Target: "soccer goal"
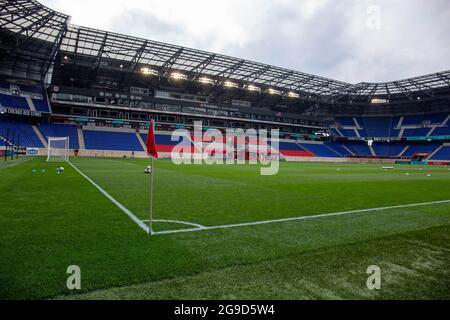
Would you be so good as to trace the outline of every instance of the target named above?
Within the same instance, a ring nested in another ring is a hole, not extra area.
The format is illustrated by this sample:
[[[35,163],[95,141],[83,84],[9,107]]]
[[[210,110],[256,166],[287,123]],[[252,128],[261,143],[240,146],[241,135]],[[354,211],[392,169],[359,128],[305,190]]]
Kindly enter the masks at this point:
[[[69,157],[69,137],[48,137],[48,153],[47,162],[53,162],[68,161]]]

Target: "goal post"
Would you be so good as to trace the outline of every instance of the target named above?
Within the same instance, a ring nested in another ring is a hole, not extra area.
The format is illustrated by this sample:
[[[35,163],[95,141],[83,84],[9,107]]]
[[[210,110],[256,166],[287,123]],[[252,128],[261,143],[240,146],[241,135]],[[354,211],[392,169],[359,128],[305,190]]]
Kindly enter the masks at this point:
[[[47,137],[48,142],[48,146],[47,151],[48,149],[47,158],[47,162],[55,162],[68,161],[69,157],[69,137]]]

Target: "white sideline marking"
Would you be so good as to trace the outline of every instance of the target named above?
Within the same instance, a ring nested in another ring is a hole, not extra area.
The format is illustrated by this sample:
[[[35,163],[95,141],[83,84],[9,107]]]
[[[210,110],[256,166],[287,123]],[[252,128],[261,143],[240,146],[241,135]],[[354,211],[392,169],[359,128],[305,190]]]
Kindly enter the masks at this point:
[[[78,173],[86,179],[94,186],[104,195],[120,209],[126,214],[137,224],[144,230],[148,233],[149,233],[149,228],[150,227],[145,224],[139,219],[128,209],[120,203],[109,194],[102,188],[98,185],[95,182],[82,172],[74,165],[69,161],[67,161]]]
[[[363,209],[347,211],[332,213],[328,213],[315,215],[298,217],[286,218],[253,222],[234,224],[214,226],[204,226],[201,228],[186,229],[176,230],[160,231],[152,233],[155,235],[171,234],[180,233],[196,232],[200,231],[220,229],[235,228],[249,226],[261,225],[274,223],[313,219],[325,217],[338,216],[350,214],[363,213],[393,209],[406,208],[410,207],[423,206],[446,203],[450,203],[450,200],[443,200],[441,201],[437,201],[403,205],[391,206],[375,208]]]
[[[167,220],[153,219],[153,222],[157,222],[170,223],[179,224],[188,225],[196,227],[196,229],[202,229],[206,227],[199,224],[184,221],[174,220]],[[147,223],[149,222],[148,218],[147,220],[142,220],[142,222]]]

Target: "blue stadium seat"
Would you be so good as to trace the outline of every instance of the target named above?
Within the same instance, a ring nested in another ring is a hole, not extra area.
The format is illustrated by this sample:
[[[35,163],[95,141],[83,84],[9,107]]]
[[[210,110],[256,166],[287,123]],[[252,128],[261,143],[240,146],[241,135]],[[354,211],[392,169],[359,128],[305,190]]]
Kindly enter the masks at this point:
[[[85,148],[89,150],[100,150],[123,151],[144,151],[135,133],[123,132],[99,131],[83,130],[84,141],[85,143]]]
[[[450,160],[450,146],[445,146],[437,152],[430,160]]]
[[[57,123],[50,124],[46,123],[40,123],[39,128],[44,137],[47,139],[47,137],[69,137],[69,145],[70,149],[79,149],[79,145],[77,127],[74,125],[57,124]]]
[[[48,113],[50,112],[50,109],[47,101],[45,100],[36,99],[32,99],[34,105],[37,111]]]
[[[396,157],[403,151],[406,146],[407,145],[401,144],[383,143],[379,143],[377,142],[373,144],[373,148],[377,156],[388,157]]]
[[[10,108],[21,109],[30,110],[30,108],[26,99],[27,98],[21,97],[8,95],[0,94],[0,105],[4,107]]]
[[[340,129],[340,131],[343,135],[345,137],[355,137],[357,136],[354,130],[350,129]]]
[[[342,126],[356,126],[354,122],[352,117],[339,117],[338,120]]]
[[[439,127],[434,130],[431,135],[432,136],[450,136],[450,126],[448,125],[444,127]]]
[[[317,157],[323,157],[338,158],[343,156],[339,154],[335,151],[322,144],[309,144],[303,143],[299,145],[304,148],[306,150],[311,152]]]
[[[415,129],[405,129],[403,133],[403,137],[425,137],[430,132],[431,128],[417,128]]]
[[[439,146],[440,148],[440,144],[436,144],[434,143],[432,144],[426,144],[410,145],[410,146],[407,151],[402,155],[406,157],[411,157],[416,153],[433,153]]]
[[[14,132],[15,143],[17,143],[23,147],[31,147],[44,148],[44,146],[30,124],[26,123],[21,123],[4,120],[0,120],[0,132],[5,138],[8,127],[10,131],[10,136]]]
[[[351,156],[352,154],[340,144],[335,142],[325,142],[325,145],[333,150],[340,155],[345,157],[347,156]]]
[[[367,144],[365,143],[344,143],[342,144],[357,156],[372,156],[372,154]]]

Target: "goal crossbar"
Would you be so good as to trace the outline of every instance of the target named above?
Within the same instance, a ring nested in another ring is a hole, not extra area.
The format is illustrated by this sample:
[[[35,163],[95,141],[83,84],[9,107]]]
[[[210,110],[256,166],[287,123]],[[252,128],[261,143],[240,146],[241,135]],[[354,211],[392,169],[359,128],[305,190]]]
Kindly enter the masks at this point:
[[[69,157],[69,137],[47,137],[48,144],[47,151],[47,162],[56,161],[68,161]]]

